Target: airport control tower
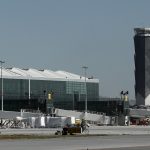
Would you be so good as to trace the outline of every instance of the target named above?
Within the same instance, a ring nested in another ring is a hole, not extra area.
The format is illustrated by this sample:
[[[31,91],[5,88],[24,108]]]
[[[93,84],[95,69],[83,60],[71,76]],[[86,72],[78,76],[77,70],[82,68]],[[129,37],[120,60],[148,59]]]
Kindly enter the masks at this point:
[[[135,33],[134,39],[135,51],[135,88],[136,104],[139,105],[150,105],[150,28],[136,28],[134,29]]]

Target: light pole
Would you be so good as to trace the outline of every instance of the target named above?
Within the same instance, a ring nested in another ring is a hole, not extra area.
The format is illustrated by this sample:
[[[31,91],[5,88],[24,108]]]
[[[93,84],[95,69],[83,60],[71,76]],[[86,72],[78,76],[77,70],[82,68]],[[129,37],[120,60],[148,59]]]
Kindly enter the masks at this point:
[[[0,61],[1,65],[1,109],[3,112],[3,81],[2,68],[2,64],[6,62],[3,61]]]
[[[87,91],[86,78],[86,72],[88,68],[87,66],[83,66],[82,68],[84,69],[85,83],[85,118],[86,120],[87,107]]]
[[[29,104],[29,109],[32,109],[30,108],[31,104],[31,100],[30,102],[31,96],[31,86],[30,82],[31,84],[30,80],[30,76],[29,74],[28,85],[29,86],[28,89],[29,91],[28,92],[29,96],[28,94]]]

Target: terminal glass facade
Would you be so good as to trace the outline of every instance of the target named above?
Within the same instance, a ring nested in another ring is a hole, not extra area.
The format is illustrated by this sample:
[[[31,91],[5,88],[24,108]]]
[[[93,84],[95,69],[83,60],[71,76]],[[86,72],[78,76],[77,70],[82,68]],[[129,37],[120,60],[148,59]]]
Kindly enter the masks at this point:
[[[43,112],[46,108],[48,103],[53,103],[54,107],[62,108],[67,109],[77,109],[77,103],[80,101],[85,101],[85,95],[86,91],[84,82],[68,81],[61,81],[39,80],[19,79],[5,79],[4,77],[3,82],[4,110],[14,110],[18,111],[21,109],[41,109]],[[94,101],[99,100],[99,83],[87,82],[87,100],[90,101]],[[51,94],[51,98],[49,101],[48,97],[48,94]],[[0,104],[0,109],[1,107],[1,102]],[[0,84],[1,86],[1,82],[0,80]],[[1,92],[1,88],[0,86],[0,90]],[[30,94],[30,99],[29,97]]]

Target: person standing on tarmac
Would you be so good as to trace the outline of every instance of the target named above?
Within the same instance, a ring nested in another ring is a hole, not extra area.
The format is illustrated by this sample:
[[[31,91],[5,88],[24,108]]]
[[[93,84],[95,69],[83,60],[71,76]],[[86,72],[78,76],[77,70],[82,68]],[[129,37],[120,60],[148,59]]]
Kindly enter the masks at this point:
[[[81,126],[82,131],[83,133],[86,128],[86,121],[83,119],[82,118],[81,125]]]

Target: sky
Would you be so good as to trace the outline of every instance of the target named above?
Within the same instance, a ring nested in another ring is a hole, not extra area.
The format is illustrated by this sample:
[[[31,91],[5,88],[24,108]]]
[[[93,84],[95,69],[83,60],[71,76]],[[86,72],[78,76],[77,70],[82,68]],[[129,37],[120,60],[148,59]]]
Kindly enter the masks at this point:
[[[135,27],[150,27],[150,14],[149,12],[150,0],[12,0],[0,0],[0,59],[5,61],[4,67],[32,68],[39,69],[49,69],[55,71],[62,70],[81,75],[83,75],[83,71],[82,66],[88,66],[87,75],[88,77],[92,76],[99,79],[100,96],[109,97],[120,97],[120,91],[129,91],[129,99],[135,99],[134,87],[135,83],[134,74],[134,43],[133,39]]]

